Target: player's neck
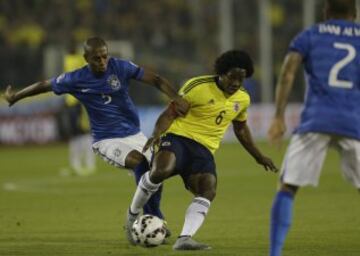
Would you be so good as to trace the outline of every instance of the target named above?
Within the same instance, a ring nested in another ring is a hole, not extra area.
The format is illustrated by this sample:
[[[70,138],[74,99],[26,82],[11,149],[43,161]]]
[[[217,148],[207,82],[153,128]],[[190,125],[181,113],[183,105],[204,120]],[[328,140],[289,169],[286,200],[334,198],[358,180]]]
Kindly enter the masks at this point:
[[[227,93],[224,89],[220,78],[219,77],[218,75],[215,79],[215,82],[217,86],[222,92],[226,98],[229,98],[231,95]]]
[[[215,79],[216,86],[222,91],[225,96],[227,96],[227,95],[224,89],[219,76],[218,75]]]
[[[96,72],[90,69],[92,73],[94,76],[94,77],[99,78],[104,76],[105,72]]]

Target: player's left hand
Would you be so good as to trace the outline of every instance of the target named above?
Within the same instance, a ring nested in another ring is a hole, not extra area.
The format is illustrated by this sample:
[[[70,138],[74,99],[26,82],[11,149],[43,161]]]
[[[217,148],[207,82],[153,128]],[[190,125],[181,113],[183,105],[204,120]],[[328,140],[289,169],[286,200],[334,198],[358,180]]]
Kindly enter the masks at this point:
[[[278,170],[278,169],[274,164],[271,159],[265,156],[260,156],[260,157],[256,159],[257,163],[261,165],[263,165],[264,169],[267,171],[277,172]]]
[[[153,136],[149,138],[145,144],[142,151],[143,153],[147,151],[150,148],[158,145],[160,141],[160,137],[154,136]]]
[[[190,107],[190,105],[186,100],[179,96],[178,96],[172,100],[175,105],[175,110],[178,115],[182,117],[184,117],[187,113]]]

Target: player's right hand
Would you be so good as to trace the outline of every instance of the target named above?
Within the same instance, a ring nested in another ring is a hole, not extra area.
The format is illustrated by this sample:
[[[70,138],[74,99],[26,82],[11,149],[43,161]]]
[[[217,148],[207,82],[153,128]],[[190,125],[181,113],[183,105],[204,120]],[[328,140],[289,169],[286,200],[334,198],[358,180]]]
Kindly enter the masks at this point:
[[[145,144],[142,151],[144,153],[150,148],[158,145],[160,141],[160,137],[154,136],[153,136],[149,138]]]
[[[5,99],[9,104],[9,106],[11,106],[16,102],[15,97],[15,93],[12,89],[12,86],[10,85],[8,85],[5,92],[3,96]]]
[[[286,130],[286,127],[284,118],[275,117],[272,121],[272,122],[268,131],[268,139],[270,143],[277,146],[278,147],[280,147],[282,138]]]

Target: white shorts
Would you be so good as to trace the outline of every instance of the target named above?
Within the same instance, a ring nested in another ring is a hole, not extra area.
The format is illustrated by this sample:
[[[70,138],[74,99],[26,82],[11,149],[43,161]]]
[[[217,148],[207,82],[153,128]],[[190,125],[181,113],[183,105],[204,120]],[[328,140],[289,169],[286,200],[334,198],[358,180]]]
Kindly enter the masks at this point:
[[[114,166],[119,167],[125,167],[125,160],[127,156],[131,151],[136,150],[141,153],[144,146],[148,138],[141,132],[137,133],[137,134],[122,138],[117,138],[105,139],[97,142],[92,145],[93,151],[97,154],[101,156],[104,160]],[[150,149],[144,153],[142,153],[150,163],[151,155]]]
[[[312,185],[317,187],[322,167],[327,151],[330,146],[334,147],[339,153],[341,160],[341,165],[344,178],[352,183],[356,188],[360,189],[360,141],[354,139],[318,133],[307,133],[303,134],[295,134],[292,138],[288,147],[281,169],[281,175],[280,175],[282,183],[298,186]]]

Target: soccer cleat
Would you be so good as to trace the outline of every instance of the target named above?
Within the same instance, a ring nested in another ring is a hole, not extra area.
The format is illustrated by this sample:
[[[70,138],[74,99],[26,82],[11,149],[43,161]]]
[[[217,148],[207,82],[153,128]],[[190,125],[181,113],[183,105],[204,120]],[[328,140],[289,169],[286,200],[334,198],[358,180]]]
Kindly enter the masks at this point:
[[[212,248],[208,245],[197,242],[194,240],[189,236],[184,236],[178,238],[173,246],[173,249],[176,250],[209,250]]]
[[[127,213],[125,226],[124,226],[126,237],[130,244],[135,245],[136,245],[136,243],[133,238],[132,233],[132,229],[134,221],[135,222],[139,215],[139,213],[137,214],[132,213],[129,208],[127,212]]]

